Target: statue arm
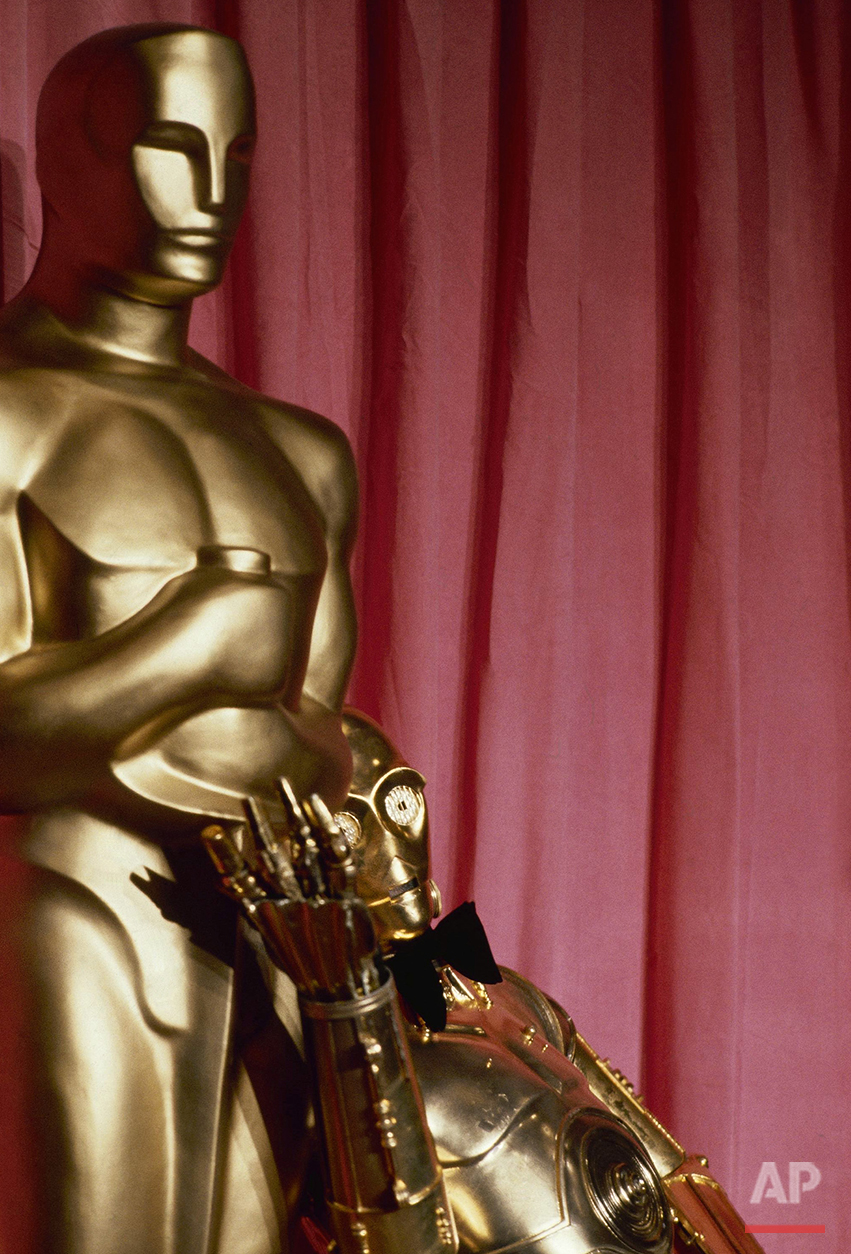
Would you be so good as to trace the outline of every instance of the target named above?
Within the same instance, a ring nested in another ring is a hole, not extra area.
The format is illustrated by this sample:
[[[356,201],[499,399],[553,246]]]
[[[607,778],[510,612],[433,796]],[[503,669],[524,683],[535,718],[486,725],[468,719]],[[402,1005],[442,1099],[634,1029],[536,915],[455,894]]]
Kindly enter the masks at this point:
[[[356,620],[349,565],[357,533],[358,495],[357,473],[351,448],[344,432],[328,419],[308,411],[282,405],[266,407],[266,424],[268,432],[294,467],[316,508],[323,526],[327,558],[327,564],[315,616],[303,691],[308,700],[339,715],[351,672],[357,639]]]
[[[8,811],[29,809],[78,797],[96,785],[112,756],[141,736],[155,736],[197,710],[218,705],[249,704],[274,697],[288,680],[288,650],[280,643],[287,640],[291,603],[286,588],[269,579],[214,567],[198,567],[169,581],[143,609],[98,637],[29,648],[0,664],[0,805]],[[274,631],[250,632],[251,622],[270,623]]]

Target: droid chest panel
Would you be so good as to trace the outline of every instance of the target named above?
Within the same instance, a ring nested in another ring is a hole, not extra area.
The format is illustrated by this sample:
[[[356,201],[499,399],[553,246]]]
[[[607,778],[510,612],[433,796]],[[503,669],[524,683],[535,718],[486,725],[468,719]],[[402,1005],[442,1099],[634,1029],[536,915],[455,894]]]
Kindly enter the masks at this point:
[[[512,1040],[511,1018],[492,1003],[475,1011],[469,1003],[449,1018],[448,1031],[413,1042],[414,1061],[463,1251],[479,1254],[526,1250],[549,1254],[667,1254],[671,1244],[670,1217],[658,1177],[636,1137],[594,1099],[581,1074],[562,1053],[552,1072],[525,1055],[521,1032]]]

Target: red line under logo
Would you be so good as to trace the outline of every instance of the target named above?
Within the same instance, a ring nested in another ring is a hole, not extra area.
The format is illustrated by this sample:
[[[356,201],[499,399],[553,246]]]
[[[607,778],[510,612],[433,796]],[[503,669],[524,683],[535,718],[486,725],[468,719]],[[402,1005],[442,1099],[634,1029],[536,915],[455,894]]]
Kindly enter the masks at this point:
[[[746,1233],[825,1233],[825,1225],[810,1225],[754,1224],[745,1226]]]

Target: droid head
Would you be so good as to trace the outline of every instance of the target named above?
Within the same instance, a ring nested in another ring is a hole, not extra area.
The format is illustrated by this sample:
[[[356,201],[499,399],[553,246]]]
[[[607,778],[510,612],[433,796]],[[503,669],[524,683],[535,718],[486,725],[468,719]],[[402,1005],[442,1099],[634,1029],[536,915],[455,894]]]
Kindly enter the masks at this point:
[[[428,816],[424,793],[425,779],[407,763],[381,729],[368,717],[352,708],[344,711],[342,724],[353,756],[353,780],[344,808],[334,816],[356,860],[356,890],[370,908],[378,937],[383,949],[421,934],[440,912],[440,894],[429,873]]]

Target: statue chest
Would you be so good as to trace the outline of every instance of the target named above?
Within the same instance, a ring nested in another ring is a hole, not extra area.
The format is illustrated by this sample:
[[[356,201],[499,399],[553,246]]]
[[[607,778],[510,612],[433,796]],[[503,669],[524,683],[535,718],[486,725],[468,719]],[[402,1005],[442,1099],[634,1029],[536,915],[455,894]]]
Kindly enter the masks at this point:
[[[225,392],[185,388],[83,396],[19,498],[18,516],[32,592],[35,638],[47,640],[99,633],[140,609],[170,577],[193,566],[197,549],[212,544],[254,548],[269,554],[273,569],[302,578],[306,596],[312,599],[324,572],[326,557],[321,521],[298,476],[246,407]]]

